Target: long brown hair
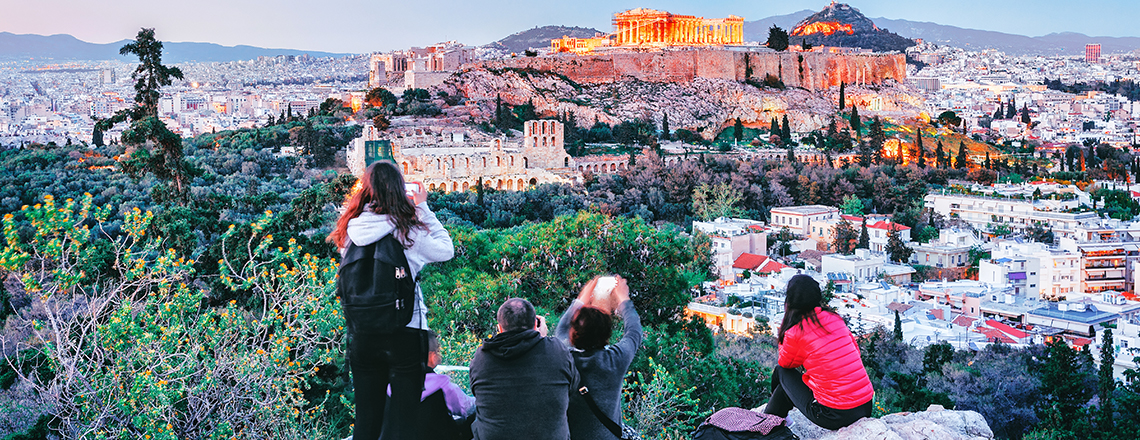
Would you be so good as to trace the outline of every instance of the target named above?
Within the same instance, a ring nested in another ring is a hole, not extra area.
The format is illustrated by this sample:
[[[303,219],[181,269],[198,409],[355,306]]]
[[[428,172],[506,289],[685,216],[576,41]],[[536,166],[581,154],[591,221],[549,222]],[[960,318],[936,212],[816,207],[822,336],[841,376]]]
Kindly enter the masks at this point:
[[[787,284],[785,303],[785,314],[778,335],[778,343],[783,344],[786,331],[801,324],[805,319],[821,328],[823,328],[815,310],[818,306],[822,312],[837,314],[834,310],[827,305],[822,303],[822,293],[817,282],[809,276],[801,274],[792,277]]]
[[[409,237],[411,230],[416,227],[426,229],[426,225],[418,219],[415,207],[406,195],[404,179],[395,164],[387,161],[379,161],[370,165],[360,178],[361,188],[347,199],[344,205],[344,211],[338,220],[336,226],[326,239],[343,249],[348,241],[347,228],[350,220],[359,216],[366,209],[377,214],[387,214],[393,223],[405,248],[411,247],[413,242]]]

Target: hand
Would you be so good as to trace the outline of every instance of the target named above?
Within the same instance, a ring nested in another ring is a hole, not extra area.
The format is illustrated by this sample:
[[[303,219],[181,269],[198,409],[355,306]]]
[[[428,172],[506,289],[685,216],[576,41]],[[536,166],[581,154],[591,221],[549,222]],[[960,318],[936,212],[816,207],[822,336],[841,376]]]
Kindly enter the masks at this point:
[[[422,182],[409,182],[409,184],[415,185],[418,189],[411,192],[410,194],[413,205],[419,205],[427,200],[427,193],[424,189],[424,186]]]
[[[583,303],[584,306],[590,306],[593,299],[593,293],[597,283],[600,276],[596,276],[585,284],[582,289],[578,298],[579,301]]]
[[[542,337],[546,337],[548,333],[548,328],[545,317],[539,314],[536,318],[536,324],[535,329]]]
[[[617,283],[613,290],[609,296],[609,304],[607,305],[610,313],[613,314],[622,303],[630,300],[629,294],[629,290],[627,282],[623,277],[616,275],[615,276]]]

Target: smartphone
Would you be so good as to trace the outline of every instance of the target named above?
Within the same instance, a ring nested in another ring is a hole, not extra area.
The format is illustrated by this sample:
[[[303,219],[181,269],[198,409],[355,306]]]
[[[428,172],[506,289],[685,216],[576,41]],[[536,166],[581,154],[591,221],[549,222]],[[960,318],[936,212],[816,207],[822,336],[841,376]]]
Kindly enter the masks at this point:
[[[414,201],[415,199],[415,194],[421,190],[421,184],[417,183],[405,183],[406,196],[410,199]]]

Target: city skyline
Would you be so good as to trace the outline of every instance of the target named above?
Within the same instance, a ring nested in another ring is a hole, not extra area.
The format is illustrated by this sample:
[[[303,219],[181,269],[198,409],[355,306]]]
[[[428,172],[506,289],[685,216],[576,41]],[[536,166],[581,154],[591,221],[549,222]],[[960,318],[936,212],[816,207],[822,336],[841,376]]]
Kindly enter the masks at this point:
[[[601,2],[592,1],[524,7],[502,0],[459,2],[451,0],[428,0],[414,3],[343,1],[318,5],[296,0],[283,0],[271,7],[249,0],[203,0],[188,6],[167,1],[126,0],[109,5],[97,5],[76,0],[45,0],[37,3],[11,2],[3,7],[7,13],[0,17],[0,32],[47,35],[68,34],[92,43],[108,43],[130,38],[142,27],[153,27],[161,41],[210,43],[346,53],[367,53],[453,40],[472,45],[482,45],[523,30],[546,25],[582,26],[609,31],[612,13],[642,7],[708,17],[739,15],[750,21],[807,10],[819,10],[829,3],[821,0],[794,0],[775,5],[715,0],[698,5],[678,0]],[[1107,37],[1139,36],[1129,19],[1140,14],[1140,4],[1118,0],[1094,0],[1078,3],[1061,0],[988,2],[972,0],[950,3],[907,2],[900,0],[872,0],[849,3],[867,16],[930,22],[953,26],[1031,36],[1068,32]],[[377,19],[354,21],[356,17],[373,17]]]

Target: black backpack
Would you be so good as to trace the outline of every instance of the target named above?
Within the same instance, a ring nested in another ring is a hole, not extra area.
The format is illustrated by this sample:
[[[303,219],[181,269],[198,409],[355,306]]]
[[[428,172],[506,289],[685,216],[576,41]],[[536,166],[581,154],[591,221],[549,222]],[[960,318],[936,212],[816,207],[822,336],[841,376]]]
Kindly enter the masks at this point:
[[[376,242],[365,246],[357,246],[350,241],[338,271],[337,288],[349,334],[390,334],[407,325],[411,320],[414,308],[416,281],[413,277],[402,245],[393,234],[388,234]]]

